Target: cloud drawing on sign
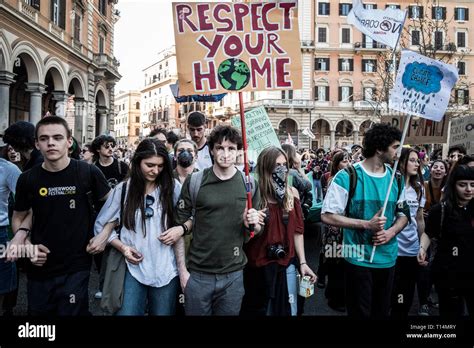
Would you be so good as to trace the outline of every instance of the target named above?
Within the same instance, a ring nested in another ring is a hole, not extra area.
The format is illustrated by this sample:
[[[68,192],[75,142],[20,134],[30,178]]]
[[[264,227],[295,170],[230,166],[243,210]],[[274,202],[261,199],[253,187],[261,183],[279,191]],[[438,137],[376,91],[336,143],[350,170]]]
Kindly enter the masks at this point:
[[[404,88],[402,106],[406,110],[410,110],[411,112],[415,112],[419,115],[425,115],[425,109],[427,104],[433,99],[433,106],[437,105],[436,94],[441,91],[441,82],[444,77],[444,73],[436,66],[416,62],[407,64],[402,77],[402,84]]]
[[[444,76],[441,70],[437,66],[414,62],[407,65],[404,73],[402,79],[402,83],[404,87],[409,90],[413,89],[417,92],[420,92],[424,94],[437,93],[441,90],[441,82]]]

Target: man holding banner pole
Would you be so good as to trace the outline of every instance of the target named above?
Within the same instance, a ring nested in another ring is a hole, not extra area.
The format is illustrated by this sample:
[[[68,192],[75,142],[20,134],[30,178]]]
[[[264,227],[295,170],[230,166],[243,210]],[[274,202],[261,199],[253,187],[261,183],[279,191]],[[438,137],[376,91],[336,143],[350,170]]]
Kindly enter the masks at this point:
[[[363,155],[366,159],[353,165],[353,170],[342,170],[337,173],[328,189],[322,208],[322,221],[330,225],[344,228],[342,255],[345,259],[346,295],[346,304],[349,317],[361,318],[380,318],[389,316],[390,303],[398,246],[396,235],[404,228],[408,221],[409,211],[402,193],[403,187],[399,185],[390,185],[392,174],[391,164],[396,159],[397,151],[400,146],[401,134],[400,130],[388,124],[375,124],[365,135],[363,143]],[[380,249],[371,263],[370,254],[375,245]],[[386,214],[382,214],[382,205],[388,195]]]
[[[399,111],[409,115],[406,120],[401,143],[402,147],[411,119],[411,115],[418,116],[440,122],[447,107],[450,97],[450,93],[458,78],[458,73],[454,67],[407,50],[402,50],[399,71],[391,93],[389,103],[390,109]],[[365,10],[360,0],[353,0],[353,8],[348,17],[348,23],[355,25],[359,30],[373,39],[393,47],[392,58],[395,66],[395,53],[406,17],[406,11],[388,8],[384,10]],[[372,263],[376,249],[374,246],[370,260]],[[387,203],[386,198],[382,214],[384,214]],[[394,173],[397,169],[398,160],[394,166]],[[389,193],[393,180],[393,175],[388,191]],[[376,106],[374,114],[378,111]]]

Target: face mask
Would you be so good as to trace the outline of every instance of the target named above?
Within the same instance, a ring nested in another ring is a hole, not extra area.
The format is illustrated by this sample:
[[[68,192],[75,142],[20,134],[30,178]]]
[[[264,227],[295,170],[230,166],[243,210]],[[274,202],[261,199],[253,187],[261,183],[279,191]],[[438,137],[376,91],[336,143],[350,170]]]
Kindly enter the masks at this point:
[[[275,192],[275,197],[280,204],[282,204],[284,199],[286,183],[286,175],[288,171],[287,167],[281,166],[277,166],[272,173],[272,179]]]
[[[178,165],[179,165],[184,168],[187,168],[192,165],[193,161],[193,155],[188,151],[183,151],[178,154],[177,161]]]

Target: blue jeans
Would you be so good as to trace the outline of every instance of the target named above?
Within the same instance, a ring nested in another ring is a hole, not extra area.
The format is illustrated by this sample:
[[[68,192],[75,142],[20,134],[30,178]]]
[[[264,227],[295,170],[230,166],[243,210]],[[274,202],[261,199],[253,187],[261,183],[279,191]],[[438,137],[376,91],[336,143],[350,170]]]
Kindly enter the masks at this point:
[[[297,303],[298,290],[297,273],[295,265],[291,262],[286,269],[287,283],[289,297],[289,301],[291,309],[291,316],[296,316],[298,308]]]
[[[159,288],[145,285],[137,281],[130,273],[127,268],[124,283],[124,296],[122,308],[115,314],[119,316],[144,316],[148,304],[148,315],[161,316],[174,315],[176,308],[176,298],[179,284],[179,280],[178,276],[172,279],[169,284]]]
[[[6,246],[8,238],[7,226],[0,226],[0,245],[2,250],[0,250],[0,295],[8,293],[16,289],[17,287],[16,264],[11,262],[6,262],[6,255],[2,255],[5,250],[6,253]]]
[[[322,189],[321,180],[314,179],[313,182],[314,188],[314,192],[316,199],[317,202],[321,202],[323,199],[323,194]]]

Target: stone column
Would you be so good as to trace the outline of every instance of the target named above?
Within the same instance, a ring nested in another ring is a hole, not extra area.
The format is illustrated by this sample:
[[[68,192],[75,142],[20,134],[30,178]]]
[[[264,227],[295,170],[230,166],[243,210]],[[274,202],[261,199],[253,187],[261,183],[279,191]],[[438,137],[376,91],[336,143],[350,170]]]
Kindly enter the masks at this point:
[[[53,97],[52,99],[57,102],[56,103],[55,108],[54,115],[59,116],[65,118],[66,114],[67,96],[67,94],[63,91],[53,91],[52,93]]]
[[[85,111],[86,109],[86,102],[84,98],[79,98],[75,97],[74,100],[75,109],[74,118],[74,137],[82,142],[84,142],[83,136],[83,132],[86,115]]]
[[[115,134],[112,136],[116,137],[114,130],[114,121],[115,113],[111,111],[110,111],[107,116],[107,130],[109,134]],[[127,127],[128,129],[128,126]]]
[[[330,147],[332,150],[335,146],[336,141],[335,138],[335,130],[331,130],[330,133]]]
[[[353,143],[355,144],[359,144],[359,131],[353,131]]]
[[[30,110],[29,121],[35,125],[42,117],[41,111],[42,109],[42,96],[45,92],[47,86],[43,84],[39,83],[26,83],[26,89],[25,91],[30,93]]]
[[[101,106],[97,106],[96,117],[99,117],[99,134],[105,134],[107,130],[107,111],[106,107]]]
[[[7,128],[9,124],[9,120],[10,108],[9,101],[10,97],[9,92],[10,86],[14,81],[15,74],[7,71],[0,71],[0,132],[3,132]]]

